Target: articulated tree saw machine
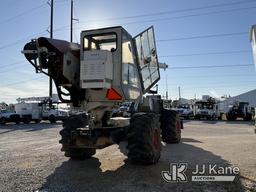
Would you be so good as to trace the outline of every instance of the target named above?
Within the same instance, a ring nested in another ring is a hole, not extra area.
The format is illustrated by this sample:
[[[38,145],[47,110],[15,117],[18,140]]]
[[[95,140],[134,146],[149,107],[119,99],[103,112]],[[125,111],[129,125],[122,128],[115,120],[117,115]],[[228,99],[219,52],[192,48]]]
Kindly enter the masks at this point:
[[[63,40],[51,39],[43,37],[33,40],[25,45],[23,52],[26,58],[35,68],[37,72],[46,74],[54,80],[60,100],[64,103],[70,103],[74,109],[85,111],[70,116],[63,124],[63,128],[60,132],[61,136],[62,151],[65,151],[65,156],[75,159],[85,159],[90,157],[95,154],[96,150],[124,140],[128,140],[128,157],[131,161],[136,163],[151,164],[158,162],[161,152],[161,135],[164,142],[171,143],[176,143],[180,142],[181,136],[181,122],[176,111],[168,110],[163,108],[163,101],[156,91],[151,90],[160,79],[159,65],[158,61],[153,26],[147,29],[133,38],[126,30],[119,26],[117,27],[105,28],[93,30],[81,31],[81,37],[80,44],[72,43]],[[117,103],[128,102],[134,102],[134,109],[130,117],[112,117],[112,112]]]

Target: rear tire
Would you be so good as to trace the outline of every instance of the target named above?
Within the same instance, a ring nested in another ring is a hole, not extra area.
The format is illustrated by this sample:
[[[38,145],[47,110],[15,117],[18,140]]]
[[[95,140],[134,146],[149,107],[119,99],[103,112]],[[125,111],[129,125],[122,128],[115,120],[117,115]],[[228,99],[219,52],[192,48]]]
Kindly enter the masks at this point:
[[[23,121],[24,124],[29,124],[31,120],[29,119],[31,118],[25,118]]]
[[[36,123],[36,124],[41,122],[41,120],[37,119],[33,121]]]
[[[131,117],[130,124],[130,131],[128,135],[128,145],[127,147],[129,151],[128,155],[128,159],[133,163],[138,164],[146,164],[144,165],[154,164],[158,162],[160,158],[161,154],[161,143],[160,132],[161,132],[159,124],[159,119],[158,115],[151,113],[136,113]]]
[[[56,123],[56,119],[54,115],[50,115],[49,118],[50,123],[53,123],[51,124]]]
[[[74,131],[80,127],[84,127],[88,124],[86,115],[84,114],[80,114],[82,115],[76,115],[68,117],[63,124],[63,129],[60,131],[61,139],[59,142],[62,144],[62,148],[61,150],[65,152],[65,156],[75,160],[82,160],[87,159],[94,155],[96,153],[96,149],[90,148],[70,148],[70,146],[72,143],[71,135],[73,130]]]
[[[179,143],[181,139],[181,133],[182,123],[177,112],[172,110],[163,109],[161,120],[161,124],[162,136],[163,141],[167,143]]]
[[[234,121],[238,118],[232,114],[227,114],[227,120],[230,121]]]
[[[0,120],[0,124],[3,125],[5,125],[6,124],[6,120],[3,116]]]
[[[242,119],[245,121],[251,121],[252,119],[252,114],[248,114]]]

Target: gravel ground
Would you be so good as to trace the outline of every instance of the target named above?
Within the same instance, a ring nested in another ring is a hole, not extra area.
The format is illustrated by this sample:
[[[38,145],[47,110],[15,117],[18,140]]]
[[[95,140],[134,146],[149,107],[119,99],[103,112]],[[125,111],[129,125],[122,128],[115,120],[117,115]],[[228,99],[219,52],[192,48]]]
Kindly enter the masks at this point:
[[[161,159],[157,165],[145,166],[132,165],[127,160],[125,142],[98,151],[91,159],[83,161],[72,161],[65,157],[60,151],[61,145],[57,142],[60,138],[58,133],[62,126],[61,124],[50,124],[46,123],[23,125],[12,125],[0,126],[0,191],[6,192],[31,191],[49,192],[54,191],[68,192],[73,191],[162,191],[205,191],[209,192],[214,191],[241,191],[256,192],[256,135],[254,132],[254,126],[249,123],[240,121],[232,122],[218,121],[185,121],[184,126],[182,143],[167,145],[163,143]],[[216,164],[219,166],[238,166],[240,169],[240,176],[233,182],[193,182],[189,181],[184,183],[168,183],[163,180],[160,172],[169,170],[169,163],[187,162],[189,166],[186,172],[188,179],[195,167],[195,164]]]

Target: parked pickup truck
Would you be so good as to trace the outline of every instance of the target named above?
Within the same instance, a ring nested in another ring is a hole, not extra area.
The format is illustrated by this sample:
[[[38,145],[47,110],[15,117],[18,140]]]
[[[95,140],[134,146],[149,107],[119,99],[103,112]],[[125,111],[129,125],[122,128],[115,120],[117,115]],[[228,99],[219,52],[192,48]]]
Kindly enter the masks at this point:
[[[21,123],[20,122],[20,115],[15,113],[16,112],[13,112],[5,110],[1,110],[0,113],[0,124],[4,125],[5,123],[10,122],[15,122],[17,124]]]

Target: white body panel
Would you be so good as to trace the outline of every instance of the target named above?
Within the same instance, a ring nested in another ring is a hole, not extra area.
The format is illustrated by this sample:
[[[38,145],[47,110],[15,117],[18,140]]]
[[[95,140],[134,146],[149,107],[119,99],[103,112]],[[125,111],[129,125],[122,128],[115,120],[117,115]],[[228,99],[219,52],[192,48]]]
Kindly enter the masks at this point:
[[[228,113],[230,104],[230,102],[224,102],[226,101],[218,103],[218,110],[217,113],[219,117],[222,113],[223,114]]]
[[[47,110],[43,110],[43,117],[46,118],[50,117],[52,115],[55,117],[67,117],[69,116],[69,112],[68,110],[60,109],[51,109]]]
[[[20,114],[21,118],[24,115],[31,115],[32,117],[32,119],[42,119],[42,107],[37,103],[17,103],[19,104],[15,104],[15,109],[16,113]]]
[[[81,87],[84,88],[109,88],[111,87],[111,83],[113,79],[113,69],[112,54],[110,51],[104,50],[96,50],[94,51],[85,51],[84,54],[84,60],[81,61],[81,68],[80,73]]]

